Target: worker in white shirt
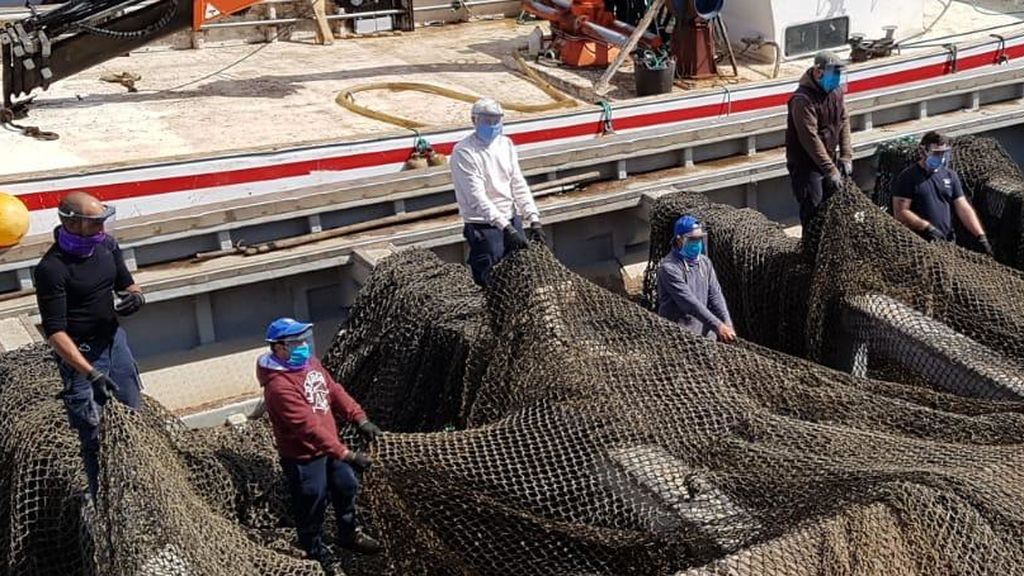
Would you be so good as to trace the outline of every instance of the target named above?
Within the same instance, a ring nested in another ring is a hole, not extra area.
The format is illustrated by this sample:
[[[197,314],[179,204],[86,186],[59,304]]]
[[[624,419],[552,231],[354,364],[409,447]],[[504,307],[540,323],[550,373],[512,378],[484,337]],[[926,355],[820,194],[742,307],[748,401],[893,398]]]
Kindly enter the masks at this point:
[[[472,270],[474,281],[484,287],[489,283],[491,268],[508,253],[527,247],[527,239],[545,242],[538,210],[520,168],[517,153],[511,140],[502,134],[503,111],[499,103],[489,97],[477,101],[472,108],[473,133],[461,140],[454,148],[450,164],[459,212],[464,221],[464,235],[470,247],[468,262]],[[522,233],[524,219],[528,224],[526,236]]]

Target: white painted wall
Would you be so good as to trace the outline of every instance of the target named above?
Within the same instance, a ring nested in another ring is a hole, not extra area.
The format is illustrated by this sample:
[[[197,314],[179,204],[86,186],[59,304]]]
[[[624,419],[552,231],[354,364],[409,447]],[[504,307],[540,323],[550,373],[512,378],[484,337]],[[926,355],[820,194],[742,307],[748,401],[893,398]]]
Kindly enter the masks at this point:
[[[850,17],[850,34],[859,33],[870,39],[884,36],[883,26],[897,25],[896,38],[906,37],[921,31],[924,27],[925,0],[726,0],[722,13],[728,27],[732,42],[739,43],[741,37],[760,37],[783,44],[787,27],[846,15]]]

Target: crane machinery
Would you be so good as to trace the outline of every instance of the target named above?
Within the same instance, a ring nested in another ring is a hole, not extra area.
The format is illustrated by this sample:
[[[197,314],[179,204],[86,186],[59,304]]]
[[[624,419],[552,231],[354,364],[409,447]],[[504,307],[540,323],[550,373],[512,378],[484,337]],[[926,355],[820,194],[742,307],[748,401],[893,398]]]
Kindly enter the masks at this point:
[[[36,89],[46,89],[53,83],[175,32],[191,28],[198,30],[205,22],[231,14],[258,2],[258,0],[72,0],[44,13],[32,8],[32,15],[25,19],[0,24],[0,52],[3,62],[3,91],[4,107],[11,107],[15,98],[29,94]]]

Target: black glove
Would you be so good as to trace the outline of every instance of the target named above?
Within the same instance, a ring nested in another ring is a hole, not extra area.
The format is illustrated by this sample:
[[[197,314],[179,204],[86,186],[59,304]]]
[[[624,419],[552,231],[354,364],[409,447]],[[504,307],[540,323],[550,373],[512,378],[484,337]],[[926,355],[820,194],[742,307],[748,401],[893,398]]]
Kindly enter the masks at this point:
[[[376,440],[382,433],[381,429],[369,420],[367,420],[358,425],[358,431],[367,441],[372,442]]]
[[[351,465],[352,467],[361,472],[369,469],[372,464],[370,456],[366,453],[353,451],[350,450],[343,460]]]
[[[118,385],[107,375],[94,368],[88,373],[87,378],[92,387],[94,400],[97,404],[101,405],[105,404],[108,399],[115,396],[119,391]]]
[[[145,303],[145,298],[141,292],[119,292],[118,295],[121,299],[114,307],[116,313],[122,316],[129,316],[137,312]]]
[[[833,191],[837,191],[842,190],[843,186],[843,181],[842,177],[838,171],[834,171],[827,178],[825,184],[830,187]]]
[[[994,258],[994,252],[990,242],[985,234],[982,234],[977,237],[978,241],[987,255]]]
[[[524,236],[513,226],[509,223],[503,230],[504,243],[506,252],[528,248],[528,243]]]
[[[546,236],[540,223],[541,222],[533,222],[527,230],[526,233],[529,240],[544,243],[546,243]]]
[[[945,236],[936,228],[932,225],[930,223],[924,231],[924,235],[926,240],[930,242],[935,241],[940,241],[945,240]]]

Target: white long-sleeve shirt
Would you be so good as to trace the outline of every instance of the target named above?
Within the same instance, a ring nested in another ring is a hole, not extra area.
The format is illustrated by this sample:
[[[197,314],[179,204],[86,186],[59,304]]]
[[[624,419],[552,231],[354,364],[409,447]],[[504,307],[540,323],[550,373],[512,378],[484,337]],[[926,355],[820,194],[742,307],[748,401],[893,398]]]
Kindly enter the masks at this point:
[[[508,137],[501,134],[488,145],[473,133],[454,146],[450,166],[460,215],[465,222],[489,224],[501,230],[508,225],[514,210],[527,223],[540,222],[539,213],[529,188],[521,171],[515,146]]]

